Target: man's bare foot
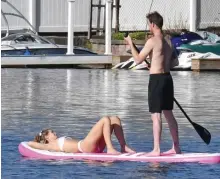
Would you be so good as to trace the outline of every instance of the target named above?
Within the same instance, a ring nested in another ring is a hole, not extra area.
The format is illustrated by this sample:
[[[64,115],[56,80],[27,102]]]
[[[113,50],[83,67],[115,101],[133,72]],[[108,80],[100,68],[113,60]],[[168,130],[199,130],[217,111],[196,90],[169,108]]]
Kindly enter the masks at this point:
[[[122,154],[113,148],[109,148],[111,149],[107,149],[107,154]]]
[[[137,152],[133,150],[126,145],[125,144],[124,148],[121,148],[121,152],[122,152],[125,153],[123,152],[128,153],[135,153]]]
[[[162,155],[166,155],[177,154],[181,154],[181,152],[180,148],[175,148],[177,149],[173,148],[167,151],[162,153]]]
[[[167,155],[176,154],[174,149],[173,148],[165,152],[160,153],[163,155]]]
[[[155,150],[152,151],[148,153],[144,154],[144,156],[149,157],[155,157],[160,156],[160,151],[153,151]]]

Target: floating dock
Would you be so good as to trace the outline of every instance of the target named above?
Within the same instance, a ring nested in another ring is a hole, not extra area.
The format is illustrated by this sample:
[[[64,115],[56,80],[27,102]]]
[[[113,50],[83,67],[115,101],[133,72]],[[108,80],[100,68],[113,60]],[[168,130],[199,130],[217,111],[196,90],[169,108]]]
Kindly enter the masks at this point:
[[[193,58],[192,58],[191,62],[192,60],[191,70],[194,71],[219,71],[220,69],[220,58],[203,58],[199,59]]]
[[[131,57],[132,56],[123,56],[101,55],[86,55],[81,55],[43,55],[11,56],[1,56],[1,67],[4,68],[102,68],[109,69],[113,66],[122,61],[125,61]]]
[[[76,67],[80,65],[89,66],[93,66],[98,68],[102,67],[103,68],[109,68],[109,66],[112,66],[112,56],[110,55],[49,55],[45,56],[41,55],[29,55],[27,56],[2,56],[1,59],[1,64],[2,68],[25,67],[36,67],[41,68],[39,67],[45,68],[43,67],[50,68],[55,68],[53,67],[59,68],[66,67],[70,68],[72,67]]]
[[[125,56],[103,55],[46,55],[48,56],[42,55],[36,55],[30,56],[32,55],[24,56],[26,55],[22,56],[1,56],[1,67],[4,68],[97,68],[110,69],[117,64],[124,61],[128,60],[131,56]],[[203,58],[199,59],[195,58],[192,58],[191,61],[192,65],[191,66],[191,70],[194,71],[220,71],[220,58]]]

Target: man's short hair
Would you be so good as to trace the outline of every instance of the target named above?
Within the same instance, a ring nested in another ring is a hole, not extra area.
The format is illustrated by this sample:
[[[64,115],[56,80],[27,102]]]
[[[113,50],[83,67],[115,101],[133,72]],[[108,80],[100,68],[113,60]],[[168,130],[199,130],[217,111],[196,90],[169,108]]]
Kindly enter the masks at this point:
[[[156,24],[158,28],[162,29],[163,23],[163,17],[156,11],[153,12],[146,15],[146,16],[150,23],[152,23]]]

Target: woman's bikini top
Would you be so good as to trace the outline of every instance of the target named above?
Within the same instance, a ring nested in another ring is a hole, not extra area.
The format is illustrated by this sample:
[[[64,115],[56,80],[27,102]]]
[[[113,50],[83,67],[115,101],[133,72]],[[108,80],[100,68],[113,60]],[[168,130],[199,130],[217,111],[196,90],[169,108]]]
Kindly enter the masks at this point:
[[[58,145],[61,151],[63,151],[64,142],[66,138],[72,139],[70,137],[64,136],[59,138],[58,139]]]

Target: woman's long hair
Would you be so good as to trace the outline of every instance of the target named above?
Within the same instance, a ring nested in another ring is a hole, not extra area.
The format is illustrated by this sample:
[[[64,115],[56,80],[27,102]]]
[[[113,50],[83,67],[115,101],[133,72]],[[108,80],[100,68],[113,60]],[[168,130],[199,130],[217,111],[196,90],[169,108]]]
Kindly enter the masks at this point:
[[[48,143],[48,142],[45,137],[48,135],[50,129],[45,129],[43,130],[39,133],[39,134],[35,136],[34,141],[40,143],[44,143],[44,144]]]

